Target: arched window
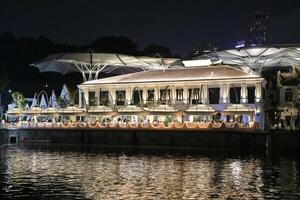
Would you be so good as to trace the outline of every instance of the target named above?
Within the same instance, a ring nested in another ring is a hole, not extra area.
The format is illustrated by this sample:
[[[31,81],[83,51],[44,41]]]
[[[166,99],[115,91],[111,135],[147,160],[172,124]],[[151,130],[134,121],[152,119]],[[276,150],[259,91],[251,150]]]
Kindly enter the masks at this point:
[[[117,105],[125,105],[125,91],[116,91]]]
[[[148,96],[147,100],[150,101],[154,101],[154,90],[148,90]]]

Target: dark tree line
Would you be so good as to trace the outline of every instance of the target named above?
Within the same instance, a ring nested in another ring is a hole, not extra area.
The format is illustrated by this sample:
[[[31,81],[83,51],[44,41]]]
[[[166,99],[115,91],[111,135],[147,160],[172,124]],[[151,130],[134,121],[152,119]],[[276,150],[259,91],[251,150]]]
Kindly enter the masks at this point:
[[[110,53],[116,53],[132,55],[139,55],[154,56],[158,55],[164,57],[174,57],[170,51],[169,48],[152,44],[140,51],[139,51],[136,43],[126,37],[120,36],[116,36],[100,37],[89,44],[81,46],[68,44],[58,43],[53,42],[49,38],[42,36],[38,38],[25,37],[17,38],[13,33],[3,33],[0,36],[0,73],[3,80],[5,76],[5,86],[1,86],[2,91],[15,90],[21,91],[27,96],[33,96],[34,91],[49,90],[54,89],[58,91],[64,82],[74,87],[82,81],[80,74],[71,74],[63,76],[55,73],[44,73],[40,74],[37,69],[28,66],[32,63],[41,60],[51,54],[62,52],[89,52],[92,48],[93,52]]]

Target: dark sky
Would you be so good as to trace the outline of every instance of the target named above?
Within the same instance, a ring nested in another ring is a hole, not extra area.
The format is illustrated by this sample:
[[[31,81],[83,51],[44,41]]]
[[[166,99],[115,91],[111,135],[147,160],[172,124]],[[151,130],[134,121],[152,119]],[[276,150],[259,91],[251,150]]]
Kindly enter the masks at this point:
[[[152,43],[169,47],[173,53],[178,53],[185,56],[191,48],[192,45],[198,41],[212,41],[221,47],[233,47],[237,40],[244,39],[248,21],[247,19],[255,10],[264,10],[269,11],[271,15],[270,36],[271,42],[275,43],[300,42],[300,0],[269,1],[257,0],[250,0],[246,1],[240,0],[183,0],[179,1],[171,0],[151,0],[146,1],[140,0],[80,0],[0,0],[0,33],[5,32],[13,32],[17,37],[26,36],[31,36],[36,37],[44,35],[56,42],[72,43],[81,45],[89,43],[100,36],[122,35],[127,36],[142,48]]]

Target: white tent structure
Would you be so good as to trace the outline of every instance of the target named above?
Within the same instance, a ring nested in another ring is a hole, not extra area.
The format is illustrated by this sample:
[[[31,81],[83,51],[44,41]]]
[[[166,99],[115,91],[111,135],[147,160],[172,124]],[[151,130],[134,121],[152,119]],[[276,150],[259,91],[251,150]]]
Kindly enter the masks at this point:
[[[60,98],[66,100],[64,101],[70,102],[71,100],[71,95],[67,86],[65,85],[67,84],[64,84],[62,90],[60,94]]]
[[[51,55],[44,59],[38,62],[32,64],[30,65],[36,67],[42,72],[57,72],[62,74],[66,74],[74,72],[79,72],[82,74],[84,82],[85,81],[98,79],[99,73],[107,73],[124,74],[138,71],[147,70],[151,70],[160,69],[177,66],[183,66],[180,59],[172,58],[162,58],[139,56],[133,56],[121,54],[103,53],[60,53]]]
[[[52,90],[52,93],[49,99],[49,107],[56,108],[58,107],[58,104],[55,92],[56,91]]]
[[[31,108],[37,107],[38,106],[37,99],[35,96],[32,101],[32,103],[30,107]]]
[[[245,47],[214,52],[213,53],[205,54],[194,59],[210,59],[212,62],[221,61],[224,63],[222,64],[233,65],[244,66],[248,67],[257,73],[260,74],[264,67],[276,67],[283,66],[300,65],[300,45],[287,45],[279,44],[281,45],[261,46],[255,46]]]
[[[45,96],[44,95],[43,93],[41,96],[41,98],[39,104],[40,108],[44,109],[48,107]]]

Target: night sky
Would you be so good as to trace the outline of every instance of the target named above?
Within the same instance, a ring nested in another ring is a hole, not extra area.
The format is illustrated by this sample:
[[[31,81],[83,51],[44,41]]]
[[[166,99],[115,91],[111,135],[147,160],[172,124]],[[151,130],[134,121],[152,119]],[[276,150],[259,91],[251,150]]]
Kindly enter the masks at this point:
[[[271,16],[270,27],[270,43],[300,43],[300,0],[273,1],[251,0],[246,1],[238,0],[184,0],[180,1],[168,0],[153,0],[149,1],[133,0],[108,1],[94,0],[83,1],[69,0],[0,0],[0,34],[3,32],[12,32],[18,37],[28,36],[33,37],[46,36],[55,42],[67,43],[81,45],[87,44],[101,36],[127,36],[136,43],[140,49],[152,43],[169,47],[174,54],[178,53],[185,56],[191,49],[193,44],[199,41],[211,41],[221,48],[235,47],[236,41],[245,39],[248,22],[248,17],[255,11],[260,10],[269,11]]]

